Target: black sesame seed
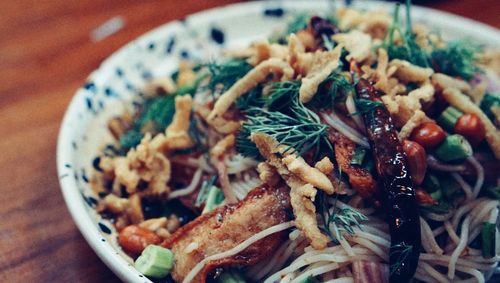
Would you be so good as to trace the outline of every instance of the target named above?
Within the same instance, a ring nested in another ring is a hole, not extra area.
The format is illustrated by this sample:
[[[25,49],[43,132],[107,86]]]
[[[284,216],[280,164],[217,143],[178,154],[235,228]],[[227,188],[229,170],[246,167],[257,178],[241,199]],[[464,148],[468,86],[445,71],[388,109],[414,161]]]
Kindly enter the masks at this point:
[[[65,164],[64,167],[69,168],[71,168],[71,165],[69,164]]]
[[[149,42],[148,49],[153,50],[155,47],[155,43],[151,42],[150,44]]]
[[[224,32],[221,30],[217,28],[213,27],[211,30],[211,35],[210,33],[212,40],[219,44],[223,44],[224,42]]]

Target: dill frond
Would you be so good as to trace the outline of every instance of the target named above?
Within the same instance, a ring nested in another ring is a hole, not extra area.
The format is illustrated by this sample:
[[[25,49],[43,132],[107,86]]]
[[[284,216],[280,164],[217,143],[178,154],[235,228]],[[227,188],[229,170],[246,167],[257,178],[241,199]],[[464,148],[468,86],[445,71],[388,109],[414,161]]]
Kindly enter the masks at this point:
[[[354,209],[350,207],[342,209],[334,208],[331,213],[327,204],[326,195],[322,192],[318,192],[318,199],[320,203],[317,205],[318,211],[322,217],[323,222],[323,226],[319,227],[335,242],[342,238],[343,233],[345,232],[351,235],[355,235],[354,227],[362,228],[361,222],[368,219],[365,215]],[[337,201],[338,195],[336,195],[335,203]],[[335,238],[334,234],[331,229],[333,229],[335,233],[336,237]]]
[[[309,104],[313,107],[319,109],[329,109],[333,108],[334,104],[337,102],[345,101],[345,99],[350,92],[355,91],[351,83],[347,77],[341,73],[339,69],[332,72],[321,84],[318,89],[317,93]]]
[[[355,98],[354,100],[356,107],[357,111],[352,115],[356,115],[372,113],[378,108],[384,105],[381,101],[374,101],[366,99],[361,99]]]
[[[218,92],[223,92],[230,88],[233,84],[249,72],[253,68],[246,60],[242,59],[232,59],[227,61],[219,63],[211,63],[207,64],[208,70],[210,74],[210,79],[207,87],[213,92],[220,91]]]
[[[477,54],[480,50],[480,47],[468,41],[460,40],[449,42],[446,47],[442,48],[434,49],[431,54],[431,57],[433,65],[438,71],[451,76],[458,76],[468,80],[472,78],[480,69],[477,64],[478,62]]]
[[[415,40],[415,36],[412,30],[411,11],[411,0],[406,0],[406,28],[404,31],[399,19],[399,10],[400,6],[398,3],[395,8],[393,21],[389,29],[385,40],[381,47],[386,48],[389,58],[390,59],[398,59],[405,60],[415,65],[423,67],[429,67],[429,54],[418,45]],[[394,42],[396,31],[401,37],[402,43],[399,45]]]
[[[406,265],[409,258],[409,257],[413,251],[413,246],[411,245],[407,245],[397,244],[399,245],[392,246],[390,250],[390,254],[391,262],[393,262],[394,263],[390,265],[390,276],[391,276],[396,272],[397,272]]]
[[[298,152],[298,154],[302,154],[313,148],[319,148],[326,135],[327,126],[317,122],[306,119],[302,116],[294,117],[288,115],[277,111],[268,111],[261,108],[254,107],[249,109],[246,113],[248,119],[243,125],[236,139],[236,150],[245,156],[258,157],[259,152],[255,145],[250,139],[251,133],[263,133],[269,135],[279,143],[287,146],[285,151],[292,152]]]

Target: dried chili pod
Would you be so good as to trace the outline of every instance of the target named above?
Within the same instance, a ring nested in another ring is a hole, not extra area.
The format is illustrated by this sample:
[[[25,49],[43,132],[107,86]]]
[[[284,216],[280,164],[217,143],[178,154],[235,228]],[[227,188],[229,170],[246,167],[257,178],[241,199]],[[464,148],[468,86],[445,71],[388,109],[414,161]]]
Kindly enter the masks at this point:
[[[378,107],[374,108],[370,111],[364,112],[363,116],[373,153],[382,193],[385,195],[384,203],[390,228],[391,239],[390,260],[390,282],[407,282],[414,276],[419,259],[421,243],[420,224],[418,206],[409,168],[402,144],[398,138],[397,132],[389,113],[382,103],[378,103]],[[361,78],[356,85],[357,98],[372,101],[380,101],[376,90],[368,80]]]

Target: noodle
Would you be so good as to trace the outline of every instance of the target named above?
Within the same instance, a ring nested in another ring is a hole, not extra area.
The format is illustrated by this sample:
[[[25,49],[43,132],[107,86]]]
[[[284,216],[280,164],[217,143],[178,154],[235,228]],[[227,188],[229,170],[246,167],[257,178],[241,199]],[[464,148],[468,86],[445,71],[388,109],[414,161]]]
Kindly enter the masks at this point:
[[[473,165],[477,172],[477,178],[476,182],[474,186],[473,193],[474,198],[476,198],[478,195],[482,186],[483,186],[485,173],[484,174],[484,170],[480,163],[472,156],[470,157],[468,157],[467,160]]]
[[[461,186],[461,187],[465,194],[467,200],[471,200],[474,196],[472,189],[468,183],[457,173],[452,173],[451,175]]]
[[[195,173],[191,181],[190,185],[189,185],[185,188],[173,191],[170,195],[169,193],[169,199],[173,199],[179,197],[191,194],[197,187],[201,180],[203,170],[199,168]]]
[[[336,263],[331,263],[320,267],[309,270],[303,273],[299,276],[295,278],[292,282],[298,283],[301,282],[310,276],[316,276],[333,270],[338,268],[340,264]]]
[[[368,142],[365,137],[364,137],[358,132],[354,129],[345,124],[333,111],[329,114],[322,113],[321,116],[326,122],[328,124],[341,133],[350,139],[357,144],[365,148],[370,148],[370,146]]]
[[[467,234],[469,229],[470,217],[466,217],[462,225],[460,237],[460,241],[451,256],[451,259],[448,266],[448,278],[453,279],[455,275],[455,269],[458,258],[467,245],[468,236]]]
[[[440,248],[435,239],[432,231],[430,227],[426,221],[421,216],[420,221],[421,225],[422,243],[422,244],[426,252],[432,252],[440,255],[443,254],[443,250]]]

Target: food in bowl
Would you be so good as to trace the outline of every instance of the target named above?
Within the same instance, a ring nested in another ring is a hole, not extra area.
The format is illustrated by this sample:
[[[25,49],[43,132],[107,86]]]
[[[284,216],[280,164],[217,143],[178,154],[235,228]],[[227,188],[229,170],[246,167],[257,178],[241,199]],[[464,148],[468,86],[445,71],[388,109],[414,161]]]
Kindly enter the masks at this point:
[[[412,25],[407,4],[407,20],[404,25],[399,18],[399,5],[392,17],[386,13],[340,8],[328,17],[300,15],[282,32],[263,42],[256,42],[246,48],[226,50],[226,57],[216,62],[181,62],[178,71],[168,77],[154,79],[143,89],[144,101],[133,111],[111,119],[107,125],[116,141],[95,158],[91,186],[99,198],[97,209],[103,216],[111,219],[118,232],[117,242],[136,262],[137,269],[148,277],[181,282],[217,281],[222,282],[319,282],[407,282],[412,279],[425,282],[441,282],[466,280],[483,282],[499,262],[497,226],[499,192],[497,167],[500,154],[499,114],[500,100],[492,82],[498,74],[498,54],[464,41],[447,41],[422,26]]]

